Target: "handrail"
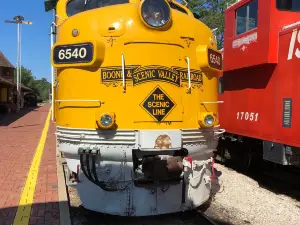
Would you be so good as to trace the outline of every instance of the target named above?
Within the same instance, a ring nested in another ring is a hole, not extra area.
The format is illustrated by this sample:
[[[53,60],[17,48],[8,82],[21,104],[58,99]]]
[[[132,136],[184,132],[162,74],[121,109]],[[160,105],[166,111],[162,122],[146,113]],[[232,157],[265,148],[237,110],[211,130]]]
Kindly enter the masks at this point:
[[[214,139],[217,140],[223,135],[221,134],[223,134],[227,131],[224,129],[219,129],[218,131],[214,131]]]
[[[55,100],[55,102],[100,102],[101,104],[101,101],[99,100],[86,100],[82,99],[84,100],[77,99],[79,100],[74,99],[72,100]]]
[[[190,61],[189,57],[186,57],[187,62],[188,66],[188,88],[189,92],[191,88],[191,81],[190,66]]]
[[[298,25],[300,25],[300,21],[294,23],[287,25],[286,25],[282,27],[282,31],[283,31],[290,28],[294,27]]]
[[[224,101],[214,101],[210,102],[201,102],[201,104],[217,104],[224,103]]]
[[[124,94],[126,92],[126,88],[125,75],[125,65],[124,58],[124,54],[122,54],[122,76],[123,84],[123,88]]]

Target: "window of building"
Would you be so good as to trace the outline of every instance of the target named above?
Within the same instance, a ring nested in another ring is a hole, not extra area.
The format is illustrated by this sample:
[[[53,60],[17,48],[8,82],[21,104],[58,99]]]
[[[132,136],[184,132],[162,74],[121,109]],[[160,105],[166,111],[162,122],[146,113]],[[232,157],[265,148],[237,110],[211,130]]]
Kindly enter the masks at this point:
[[[298,0],[277,0],[276,3],[276,5],[277,9],[285,11],[300,11],[300,1]]]
[[[6,77],[8,77],[12,75],[11,73],[11,69],[9,68],[3,68],[2,73],[3,71],[3,76]]]
[[[236,10],[236,35],[239,35],[254,29],[257,28],[258,14],[258,0],[255,0],[241,7]]]

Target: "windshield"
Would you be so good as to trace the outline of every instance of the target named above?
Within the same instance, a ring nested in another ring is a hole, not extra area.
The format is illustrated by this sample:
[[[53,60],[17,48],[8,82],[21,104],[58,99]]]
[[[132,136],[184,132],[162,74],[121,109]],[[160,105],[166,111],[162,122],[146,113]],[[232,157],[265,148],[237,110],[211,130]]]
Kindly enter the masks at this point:
[[[300,0],[277,0],[277,9],[287,11],[298,11],[299,13],[300,9]]]
[[[72,16],[83,11],[85,11],[89,10],[103,7],[108,6],[119,4],[129,3],[129,0],[70,0],[67,5],[67,14],[68,16]]]

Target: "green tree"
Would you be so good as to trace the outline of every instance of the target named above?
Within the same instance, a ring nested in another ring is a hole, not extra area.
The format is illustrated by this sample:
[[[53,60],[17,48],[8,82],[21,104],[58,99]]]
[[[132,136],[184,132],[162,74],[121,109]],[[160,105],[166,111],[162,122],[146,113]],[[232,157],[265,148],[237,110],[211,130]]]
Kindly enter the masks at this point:
[[[33,76],[32,71],[22,66],[21,69],[21,80],[23,85],[30,88],[37,94],[38,98],[38,100],[45,101],[49,99],[49,92],[51,89],[51,83],[50,83],[44,78],[40,79],[42,80],[37,80],[35,76]],[[16,77],[16,70],[14,76],[15,77],[15,81],[17,80]]]
[[[235,1],[233,0],[187,0],[188,4],[188,8],[194,13],[198,14],[200,17],[199,21],[200,20],[212,29],[218,28],[218,29],[215,33],[218,43],[218,47],[219,49],[223,48],[224,36],[224,11],[226,10],[227,4],[227,3],[231,3]]]
[[[40,99],[43,101],[48,100],[49,98],[49,91],[51,87],[50,88],[51,84],[44,78],[40,79],[42,80],[36,80],[35,83],[35,88],[39,94]]]

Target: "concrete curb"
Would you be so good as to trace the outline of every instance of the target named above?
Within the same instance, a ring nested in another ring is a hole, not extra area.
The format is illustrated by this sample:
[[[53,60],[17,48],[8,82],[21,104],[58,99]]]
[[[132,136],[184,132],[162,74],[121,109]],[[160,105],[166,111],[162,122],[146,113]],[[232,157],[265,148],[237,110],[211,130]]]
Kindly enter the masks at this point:
[[[60,211],[60,225],[71,225],[71,221],[69,209],[69,205],[67,193],[67,189],[65,179],[64,169],[63,168],[61,154],[57,151],[57,147],[56,146],[56,151],[57,155],[56,160],[57,168],[58,188],[59,209]]]

